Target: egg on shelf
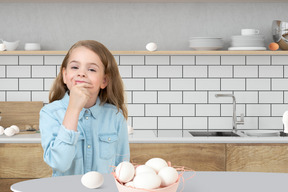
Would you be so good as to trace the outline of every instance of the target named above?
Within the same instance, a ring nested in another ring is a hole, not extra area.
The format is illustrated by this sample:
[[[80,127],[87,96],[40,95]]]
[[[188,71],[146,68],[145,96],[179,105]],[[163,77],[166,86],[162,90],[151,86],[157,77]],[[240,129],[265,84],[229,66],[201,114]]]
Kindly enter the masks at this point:
[[[147,50],[153,52],[151,51],[156,51],[157,49],[157,44],[153,42],[151,42],[147,44],[146,47]]]
[[[94,171],[89,171],[91,172],[88,172],[81,177],[81,183],[86,187],[90,189],[93,189],[98,188],[102,186],[104,182],[104,178],[102,174],[98,172]]]

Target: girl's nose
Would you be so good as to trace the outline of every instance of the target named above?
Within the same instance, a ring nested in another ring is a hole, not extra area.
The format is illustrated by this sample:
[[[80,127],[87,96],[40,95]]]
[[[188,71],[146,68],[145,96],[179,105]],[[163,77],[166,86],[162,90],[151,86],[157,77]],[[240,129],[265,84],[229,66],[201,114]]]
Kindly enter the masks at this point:
[[[86,77],[86,75],[85,71],[81,70],[79,70],[77,76],[82,77]]]

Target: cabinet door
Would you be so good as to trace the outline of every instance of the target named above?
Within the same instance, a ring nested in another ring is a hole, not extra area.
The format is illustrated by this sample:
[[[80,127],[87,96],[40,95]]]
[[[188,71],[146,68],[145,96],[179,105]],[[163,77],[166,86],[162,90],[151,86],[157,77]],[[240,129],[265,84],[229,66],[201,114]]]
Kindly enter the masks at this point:
[[[163,143],[159,144],[153,143],[145,144],[135,143],[131,143],[130,146],[131,158],[131,162],[138,164],[145,164],[145,162],[151,158],[158,157],[162,158],[167,161],[171,162],[172,166],[184,166],[192,169],[196,171],[225,171],[225,144],[190,144],[182,143],[184,144],[174,143]]]
[[[288,144],[227,144],[227,160],[226,171],[234,171],[255,172],[279,172],[288,173]]]
[[[43,150],[40,144],[32,144],[0,144],[0,178],[37,178],[48,177],[52,175],[52,169],[44,162],[43,157]]]

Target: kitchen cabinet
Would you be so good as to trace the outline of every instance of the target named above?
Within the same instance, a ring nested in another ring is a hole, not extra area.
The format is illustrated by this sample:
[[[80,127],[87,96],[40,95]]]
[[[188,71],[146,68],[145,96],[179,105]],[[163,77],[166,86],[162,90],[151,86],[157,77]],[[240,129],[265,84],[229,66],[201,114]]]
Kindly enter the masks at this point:
[[[131,162],[138,164],[143,164],[149,159],[153,157],[159,157],[171,162],[172,166],[183,166],[198,171],[228,171],[251,172],[283,172],[288,173],[288,144],[282,143],[277,144],[273,143],[263,143],[259,144],[243,143],[235,144],[237,143],[130,143],[131,158]],[[6,192],[10,191],[10,186],[14,183],[29,179],[48,177],[52,176],[52,170],[43,160],[43,150],[40,143],[0,143],[0,192]]]

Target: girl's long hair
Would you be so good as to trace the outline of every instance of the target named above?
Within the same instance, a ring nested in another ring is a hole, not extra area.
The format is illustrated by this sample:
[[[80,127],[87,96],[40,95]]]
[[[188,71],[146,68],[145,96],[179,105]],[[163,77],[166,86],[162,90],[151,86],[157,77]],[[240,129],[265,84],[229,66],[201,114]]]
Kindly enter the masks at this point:
[[[96,41],[92,40],[82,40],[84,41],[79,41],[72,46],[69,50],[64,59],[61,66],[60,71],[56,78],[52,87],[49,94],[49,103],[53,102],[53,101],[62,99],[67,91],[69,90],[65,83],[64,85],[62,71],[67,68],[68,60],[72,51],[78,47],[83,46],[91,50],[98,55],[104,66],[104,72],[107,77],[108,81],[108,85],[104,89],[100,89],[98,96],[101,102],[101,104],[108,103],[112,104],[116,106],[118,110],[121,109],[122,113],[126,120],[128,119],[128,113],[127,108],[125,102],[125,95],[123,82],[118,69],[117,63],[114,57],[110,51],[102,44]]]

